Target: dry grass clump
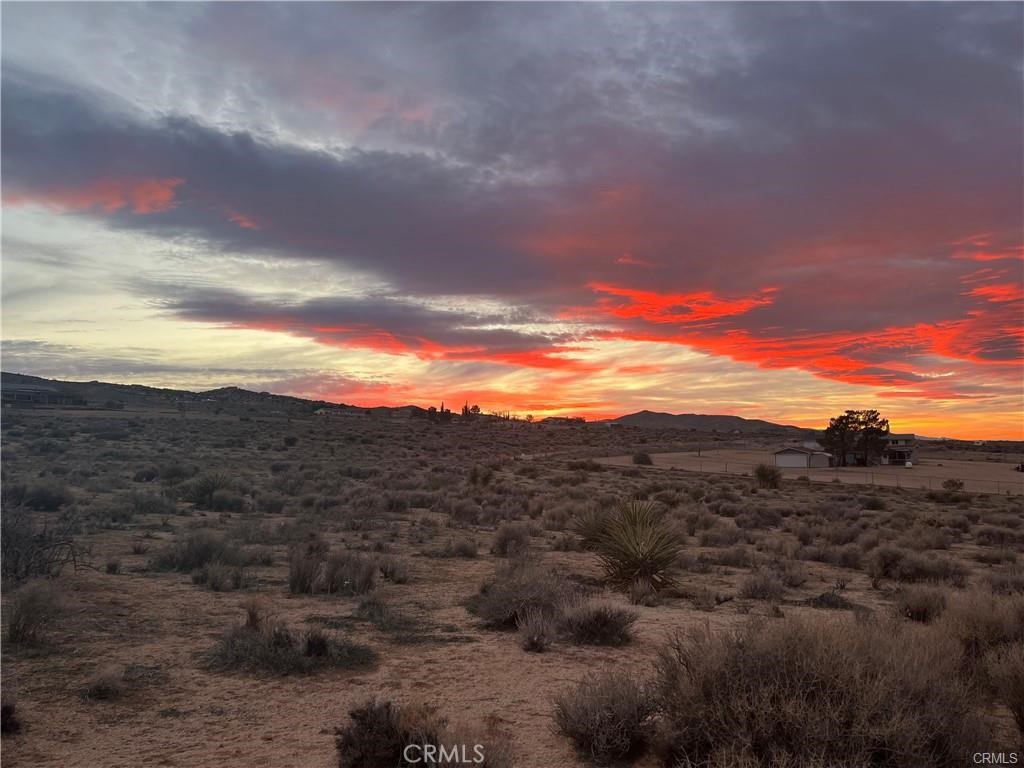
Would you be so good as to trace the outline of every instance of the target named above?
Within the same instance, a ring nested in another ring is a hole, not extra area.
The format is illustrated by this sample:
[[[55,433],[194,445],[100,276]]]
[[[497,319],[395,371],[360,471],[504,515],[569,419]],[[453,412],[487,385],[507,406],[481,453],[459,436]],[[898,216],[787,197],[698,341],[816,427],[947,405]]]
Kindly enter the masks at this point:
[[[428,765],[445,768],[471,764],[483,768],[512,768],[514,757],[509,736],[493,725],[481,728],[454,727],[430,707],[413,705],[399,706],[387,701],[369,701],[348,711],[350,722],[343,727],[334,729],[339,768],[417,768]]]
[[[60,594],[52,584],[39,582],[24,585],[13,596],[5,613],[7,623],[5,640],[9,643],[28,646],[39,645],[45,640],[46,632],[60,612],[62,602]]]
[[[782,598],[785,591],[785,586],[780,576],[776,572],[766,569],[758,569],[753,572],[742,581],[739,590],[739,595],[744,598],[751,599],[776,601]]]
[[[250,672],[266,672],[283,675],[312,672],[325,667],[356,668],[371,665],[377,656],[369,647],[318,629],[296,632],[290,629],[283,623],[265,615],[253,603],[247,607],[247,621],[228,630],[206,657],[207,666],[216,669],[238,669]]]
[[[909,586],[902,589],[896,594],[895,609],[897,615],[922,623],[929,623],[940,615],[946,609],[946,594],[942,589],[917,586]]]
[[[544,652],[557,637],[557,625],[556,618],[549,613],[537,608],[529,608],[524,614],[517,625],[521,647],[525,650],[531,652]]]
[[[498,569],[494,577],[483,584],[479,592],[470,599],[467,606],[469,611],[483,620],[485,625],[492,628],[507,629],[514,628],[527,619],[531,611],[538,611],[551,616],[560,616],[562,603],[574,593],[571,586],[557,573],[535,561],[525,560],[512,562]]]
[[[1014,718],[1021,736],[1024,740],[1024,644],[1014,644],[993,650],[986,657],[986,675],[998,697],[1010,710]]]
[[[229,565],[215,561],[207,564],[192,572],[191,578],[193,583],[203,585],[216,592],[238,590],[246,588],[250,582],[250,578],[246,571],[241,566]]]
[[[986,581],[994,594],[1007,595],[1024,594],[1024,568],[1016,567],[1003,573],[993,574],[986,577]]]
[[[557,696],[555,700],[555,719],[560,731],[573,740],[579,752],[600,765],[638,755],[645,749],[649,742],[656,705],[647,686],[626,672],[614,670],[609,672],[591,674],[584,678],[578,686]]]
[[[659,657],[657,687],[662,711],[661,726],[665,747],[677,765],[725,765],[723,754],[743,759],[733,764],[754,766],[827,765],[897,767],[912,763],[943,768],[963,765],[964,756],[991,742],[985,724],[976,712],[975,690],[958,676],[955,649],[947,637],[908,626],[834,621],[812,623],[792,619],[772,624],[752,624],[737,633],[712,635],[705,633],[675,638]]]
[[[758,483],[759,487],[769,489],[776,489],[780,487],[783,476],[782,470],[774,466],[765,464],[758,464],[754,470],[754,476]]]
[[[1024,595],[1004,596],[993,595],[980,592],[971,592],[950,595],[947,608],[936,627],[958,643],[962,669],[979,672],[984,655],[1003,646],[1024,643]]]
[[[288,583],[290,592],[294,594],[314,594],[319,593],[353,595],[365,594],[376,586],[380,569],[375,559],[361,553],[349,551],[332,552],[310,547],[294,547],[290,553]]]
[[[562,629],[574,643],[582,645],[601,645],[620,646],[629,643],[632,639],[632,627],[638,617],[636,611],[624,609],[603,601],[573,599],[563,606],[563,613],[560,624]]]

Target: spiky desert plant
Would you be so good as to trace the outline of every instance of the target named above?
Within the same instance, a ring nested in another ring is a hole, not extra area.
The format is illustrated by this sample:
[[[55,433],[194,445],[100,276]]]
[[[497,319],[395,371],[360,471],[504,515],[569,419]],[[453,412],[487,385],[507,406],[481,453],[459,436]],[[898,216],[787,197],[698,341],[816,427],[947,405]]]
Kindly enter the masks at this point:
[[[607,510],[596,507],[592,507],[577,514],[572,520],[571,529],[581,537],[583,549],[595,550],[599,537],[604,533],[610,515]]]
[[[614,585],[627,588],[639,580],[647,581],[656,591],[672,584],[674,570],[684,542],[683,535],[663,518],[653,503],[642,501],[629,501],[616,507],[608,517],[594,545],[608,578]]]

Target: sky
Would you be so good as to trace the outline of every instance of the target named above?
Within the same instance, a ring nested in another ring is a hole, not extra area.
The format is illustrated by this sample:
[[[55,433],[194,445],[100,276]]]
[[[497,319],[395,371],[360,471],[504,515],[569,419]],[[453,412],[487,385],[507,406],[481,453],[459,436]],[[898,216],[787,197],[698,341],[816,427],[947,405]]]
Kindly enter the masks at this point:
[[[203,389],[229,385],[362,405],[478,403],[484,411],[604,418],[640,410],[729,414],[818,428],[844,409],[878,408],[895,429],[934,436],[1024,438],[1024,5],[1017,3],[844,4],[294,3],[4,3],[2,7],[2,369],[50,377]]]

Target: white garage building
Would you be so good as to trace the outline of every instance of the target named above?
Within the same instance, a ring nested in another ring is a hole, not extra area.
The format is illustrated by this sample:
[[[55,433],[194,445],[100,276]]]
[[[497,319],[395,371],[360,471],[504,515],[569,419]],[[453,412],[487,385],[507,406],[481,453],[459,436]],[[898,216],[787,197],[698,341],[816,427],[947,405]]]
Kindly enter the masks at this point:
[[[788,447],[774,452],[775,466],[786,468],[827,468],[831,466],[831,454],[806,448],[794,447]]]

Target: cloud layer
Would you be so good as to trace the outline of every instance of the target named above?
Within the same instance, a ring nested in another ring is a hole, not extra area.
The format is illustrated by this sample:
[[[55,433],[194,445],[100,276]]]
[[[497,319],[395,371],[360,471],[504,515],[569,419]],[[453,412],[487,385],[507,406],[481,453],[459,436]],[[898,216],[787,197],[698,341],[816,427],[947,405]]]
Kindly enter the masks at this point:
[[[122,295],[168,322],[287,335],[332,350],[409,361],[388,382],[389,392],[417,400],[416,386],[437,391],[457,366],[503,406],[523,410],[512,394],[535,387],[591,409],[628,410],[654,371],[679,370],[677,410],[698,410],[685,361],[721,360],[725,376],[791,371],[921,419],[932,409],[970,403],[972,429],[1020,432],[1022,279],[1022,9],[1011,4],[676,5],[257,5],[62,7],[13,6],[5,13],[2,124],[4,208],[25,215],[18,242],[38,241],[41,218],[96,222],[128,242],[164,244],[175,251],[176,270],[154,255],[134,278],[108,278]],[[616,344],[638,357],[602,376],[599,391],[593,379]],[[257,279],[269,264],[285,277],[269,285]],[[671,401],[671,385],[659,381],[650,397]],[[310,284],[309,270],[327,270],[331,283]],[[768,397],[760,414],[771,419],[780,405]],[[105,29],[103,47],[88,31]]]

